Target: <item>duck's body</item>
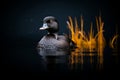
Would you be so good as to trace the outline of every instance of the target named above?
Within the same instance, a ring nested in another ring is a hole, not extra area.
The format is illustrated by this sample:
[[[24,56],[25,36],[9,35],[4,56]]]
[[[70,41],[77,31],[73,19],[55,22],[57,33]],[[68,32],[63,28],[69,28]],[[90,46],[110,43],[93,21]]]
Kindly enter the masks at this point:
[[[68,36],[64,35],[59,35],[57,34],[59,30],[59,26],[58,21],[54,18],[56,17],[50,16],[46,17],[45,17],[43,21],[43,26],[39,29],[42,30],[47,30],[48,32],[48,34],[44,36],[43,37],[38,43],[38,46],[39,50],[42,50],[40,54],[42,53],[43,54],[47,51],[46,55],[47,54],[49,54],[50,52],[50,56],[52,52],[53,56],[54,54],[57,55],[55,54],[57,53],[53,53],[57,51],[54,50],[67,50],[70,48],[70,38],[69,40]],[[56,52],[59,54],[61,54],[61,52],[59,51],[60,52]]]
[[[55,50],[64,49],[69,49],[70,46],[69,41],[67,37],[63,35],[58,35],[57,38],[57,40],[54,34],[48,34],[42,38],[39,42],[38,45],[39,43],[39,47],[46,49],[57,49]]]

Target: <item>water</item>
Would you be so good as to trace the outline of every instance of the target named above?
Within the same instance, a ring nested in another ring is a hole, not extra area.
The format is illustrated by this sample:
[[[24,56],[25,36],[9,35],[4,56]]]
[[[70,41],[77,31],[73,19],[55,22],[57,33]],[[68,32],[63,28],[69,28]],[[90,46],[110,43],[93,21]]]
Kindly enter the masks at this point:
[[[73,75],[77,74],[78,76],[82,75],[82,77],[89,76],[93,76],[95,75],[101,77],[99,76],[104,76],[110,74],[110,75],[114,74],[118,74],[116,73],[119,72],[119,53],[117,52],[113,52],[111,49],[107,48],[104,51],[104,56],[100,57],[97,55],[92,55],[94,56],[86,55],[90,53],[83,53],[77,52],[78,53],[77,56],[71,54],[75,54],[77,53],[74,51],[60,51],[66,55],[54,56],[40,56],[40,54],[38,53],[36,48],[37,44],[38,41],[34,39],[35,40],[27,39],[15,39],[11,40],[6,40],[6,44],[4,46],[2,57],[2,69],[3,73],[11,74],[12,73],[22,73],[22,74],[26,73],[35,74],[40,76],[45,75],[53,76],[54,75],[58,76],[63,75],[65,76],[71,74],[69,75]],[[54,53],[61,53],[56,51],[54,51]],[[83,56],[80,55],[83,54],[87,54]],[[94,54],[98,54],[96,53],[91,53]],[[45,53],[46,55],[45,51],[43,54]],[[101,61],[102,58],[102,63]]]

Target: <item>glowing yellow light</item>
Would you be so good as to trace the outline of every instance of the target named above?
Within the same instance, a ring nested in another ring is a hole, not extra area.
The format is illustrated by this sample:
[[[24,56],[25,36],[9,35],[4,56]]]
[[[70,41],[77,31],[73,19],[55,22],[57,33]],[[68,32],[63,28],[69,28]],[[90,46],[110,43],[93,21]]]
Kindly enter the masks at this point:
[[[106,45],[106,42],[104,36],[104,31],[103,26],[104,28],[104,22],[102,20],[101,16],[97,17],[96,18],[96,22],[97,32],[95,36],[93,28],[93,26],[91,22],[90,30],[88,34],[88,36],[85,32],[83,28],[85,26],[83,26],[84,24],[82,16],[80,18],[80,26],[79,28],[77,20],[75,17],[74,22],[70,16],[68,18],[69,20],[67,22],[68,27],[70,31],[70,37],[72,41],[76,44],[77,48],[78,49],[74,49],[76,50],[72,52],[70,56],[70,62],[72,65],[75,64],[80,63],[81,65],[81,67],[84,63],[84,56],[86,56],[90,57],[90,62],[92,65],[93,59],[92,57],[97,56],[98,67],[101,68],[102,68],[103,64],[103,52]],[[112,39],[110,42],[110,44],[111,48],[115,48],[114,43],[118,42],[116,41],[118,37],[118,34],[116,34]]]
[[[82,65],[84,61],[83,62],[83,57],[86,56],[90,56],[91,58],[90,57],[90,61],[92,64],[92,56],[96,55],[93,53],[92,54],[91,52],[96,52],[97,50],[98,54],[97,53],[98,57],[98,63],[103,64],[103,50],[105,47],[105,39],[103,34],[104,30],[103,29],[104,23],[102,21],[100,15],[97,19],[97,16],[96,19],[97,31],[98,31],[96,35],[94,35],[94,32],[92,28],[92,22],[90,28],[90,32],[88,33],[88,37],[86,34],[83,29],[83,20],[82,15],[80,19],[81,21],[81,29],[78,25],[78,23],[76,17],[74,21],[76,23],[74,24],[73,25],[73,21],[71,17],[69,15],[69,21],[67,21],[68,27],[71,33],[70,35],[72,40],[76,43],[77,49],[78,47],[77,51],[79,50],[80,53],[72,52],[71,57],[71,62],[72,64],[76,63],[81,62]],[[90,52],[90,53],[88,53],[90,54],[85,54],[82,52]],[[80,60],[79,58],[80,56]]]
[[[71,34],[71,39],[75,42],[78,48],[83,51],[83,50],[87,51],[85,50],[89,50],[89,52],[91,52],[97,49],[99,50],[100,49],[105,47],[105,40],[103,34],[103,30],[104,32],[103,27],[104,23],[102,21],[100,16],[98,20],[96,17],[97,28],[98,32],[96,35],[97,36],[94,36],[94,32],[92,28],[92,22],[91,25],[90,31],[88,37],[86,34],[83,30],[83,19],[81,15],[81,28],[79,28],[76,18],[75,19],[75,25],[74,25],[71,17],[69,15],[69,21],[67,21],[68,27],[71,33],[70,36]]]

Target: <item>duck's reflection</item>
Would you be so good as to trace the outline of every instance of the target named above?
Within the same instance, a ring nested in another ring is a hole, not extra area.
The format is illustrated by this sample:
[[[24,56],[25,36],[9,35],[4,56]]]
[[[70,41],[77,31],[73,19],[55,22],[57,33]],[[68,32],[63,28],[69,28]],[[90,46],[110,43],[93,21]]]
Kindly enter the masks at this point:
[[[65,70],[68,69],[68,65],[69,59],[68,60],[70,53],[70,51],[68,50],[62,50],[48,49],[39,48],[38,51],[39,55],[41,56],[44,63],[46,65],[47,71],[54,71],[58,70],[56,71],[61,70],[61,72],[64,68]]]
[[[67,49],[65,50],[61,49],[57,50],[59,49],[55,50],[57,49],[50,49],[38,48],[37,51],[38,49],[38,54],[42,56],[63,56],[69,54],[71,52]]]

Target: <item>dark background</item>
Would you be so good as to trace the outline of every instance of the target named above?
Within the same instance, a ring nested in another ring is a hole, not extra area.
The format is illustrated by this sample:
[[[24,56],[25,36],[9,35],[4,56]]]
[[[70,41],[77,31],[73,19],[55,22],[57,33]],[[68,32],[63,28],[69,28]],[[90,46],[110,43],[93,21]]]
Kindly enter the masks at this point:
[[[1,5],[0,16],[1,14],[1,24],[0,28],[2,34],[0,40],[1,38],[2,60],[2,64],[1,62],[3,74],[8,74],[12,72],[14,73],[21,72],[29,72],[33,74],[36,73],[40,73],[45,74],[44,67],[42,64],[40,56],[38,55],[36,50],[36,46],[38,42],[47,32],[45,31],[39,31],[39,27],[43,26],[42,25],[42,21],[44,17],[50,15],[55,16],[58,20],[60,24],[60,29],[59,34],[66,33],[70,32],[68,31],[66,21],[68,20],[68,16],[71,16],[72,18],[77,17],[78,21],[80,21],[80,17],[82,14],[84,21],[84,29],[86,32],[89,31],[90,27],[90,23],[93,22],[93,26],[96,33],[96,31],[95,16],[99,16],[101,14],[103,22],[104,22],[104,28],[105,32],[104,35],[106,39],[106,41],[109,41],[111,37],[115,34],[116,30],[116,26],[117,27],[119,28],[120,24],[119,19],[119,5],[117,0],[112,1],[108,0],[37,0],[39,1],[31,0],[21,0],[15,1],[11,0],[4,0],[4,1],[0,3]],[[107,70],[103,70],[103,72],[101,71],[99,72],[95,71],[94,73],[96,72],[101,75],[102,74],[108,74]],[[113,67],[110,66],[111,71],[114,71]],[[67,72],[67,71],[63,66],[63,71]],[[112,50],[107,49],[108,53]],[[84,72],[84,74],[88,74],[91,73]],[[118,69],[114,70],[117,71],[117,70]]]

